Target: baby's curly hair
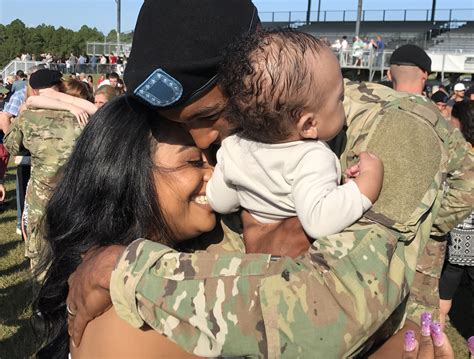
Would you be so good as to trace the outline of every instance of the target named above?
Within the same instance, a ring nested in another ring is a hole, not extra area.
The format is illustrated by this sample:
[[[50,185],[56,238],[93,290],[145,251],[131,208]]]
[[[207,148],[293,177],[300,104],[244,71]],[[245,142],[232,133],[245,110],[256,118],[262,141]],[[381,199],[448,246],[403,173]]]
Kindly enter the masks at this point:
[[[279,30],[269,31],[261,30],[254,33],[245,35],[240,40],[235,42],[226,50],[220,70],[220,86],[229,99],[226,114],[229,121],[242,129],[241,135],[250,140],[267,143],[276,143],[285,140],[291,133],[293,127],[307,105],[307,94],[311,91],[316,91],[315,87],[316,79],[312,76],[311,67],[314,63],[308,61],[308,54],[312,56],[318,54],[323,47],[328,47],[323,42],[308,34],[290,30]]]

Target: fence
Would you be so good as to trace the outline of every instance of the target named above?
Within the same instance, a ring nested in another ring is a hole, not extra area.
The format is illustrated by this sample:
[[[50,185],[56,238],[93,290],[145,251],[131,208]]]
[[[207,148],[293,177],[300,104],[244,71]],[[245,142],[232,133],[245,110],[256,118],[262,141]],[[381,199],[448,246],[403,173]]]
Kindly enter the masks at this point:
[[[402,10],[394,9],[384,9],[380,10],[362,10],[362,21],[431,21],[432,9],[406,9]],[[357,10],[323,10],[319,11],[310,11],[310,22],[354,22],[357,18]],[[290,24],[306,24],[307,11],[276,11],[274,12],[259,12],[259,17],[262,22],[286,22]],[[436,9],[435,14],[435,21],[454,22],[474,21],[474,8],[468,9]]]
[[[40,65],[45,68],[49,68],[54,70],[58,70],[64,74],[80,73],[82,72],[90,74],[106,73],[117,72],[120,76],[124,70],[124,66],[119,64],[87,64],[81,65],[77,64],[69,67],[63,63],[48,63],[37,61],[18,61],[14,60],[9,63],[0,73],[1,78],[4,79],[11,74],[15,74],[19,70],[23,70],[26,74],[31,67]]]
[[[101,42],[87,42],[86,51],[88,55],[95,55],[97,56],[104,55],[108,56],[113,53],[120,56],[124,55],[128,57],[130,53],[132,45],[127,43],[117,43]]]
[[[384,72],[389,66],[389,60],[394,50],[379,52],[373,50],[351,49],[335,51],[337,57],[338,57],[341,68],[346,69],[363,69],[369,71],[369,81],[373,81],[377,72],[380,72],[380,79],[384,79]],[[443,81],[446,73],[458,73],[465,74],[469,73],[474,74],[474,53],[450,53],[427,52],[432,61],[431,72],[440,72]]]
[[[345,49],[347,50],[334,51],[339,60],[341,68],[346,69],[363,69],[369,71],[369,81],[373,81],[378,71],[382,80],[384,72],[389,66],[389,60],[394,50],[379,52],[367,49]],[[110,65],[94,64],[77,65],[69,68],[64,64],[48,63],[33,61],[11,61],[0,74],[4,80],[7,75],[16,73],[17,70],[22,70],[26,73],[31,66],[41,65],[47,68],[58,70],[65,74],[80,72],[89,73],[105,73],[116,72],[120,75],[123,74],[124,66],[119,64]],[[447,52],[443,53],[435,51],[428,53],[432,61],[432,72],[440,72],[444,80],[444,73],[474,73],[474,53],[465,53]]]

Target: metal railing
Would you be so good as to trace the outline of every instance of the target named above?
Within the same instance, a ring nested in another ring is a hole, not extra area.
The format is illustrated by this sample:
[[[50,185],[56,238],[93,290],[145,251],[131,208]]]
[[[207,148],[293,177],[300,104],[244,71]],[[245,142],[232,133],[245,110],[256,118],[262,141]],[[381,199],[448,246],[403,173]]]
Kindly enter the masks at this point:
[[[87,42],[86,51],[88,55],[94,55],[98,56],[103,55],[108,56],[113,53],[117,55],[123,56],[124,55],[128,57],[130,53],[132,45],[128,43],[100,42]]]
[[[389,60],[394,50],[387,50],[380,52],[370,49],[348,49],[344,50],[334,50],[342,69],[357,69],[369,71],[369,81],[373,81],[377,72],[380,72],[380,78],[383,79],[386,70],[389,66]],[[20,70],[27,72],[32,66],[41,65],[47,68],[59,70],[64,74],[83,72],[88,74],[97,73],[104,73],[117,72],[120,76],[123,72],[125,66],[118,64],[92,64],[76,65],[68,68],[66,64],[48,63],[36,61],[11,61],[0,73],[3,79],[8,75],[13,74]],[[445,72],[470,73],[474,73],[474,51],[470,52],[456,51],[443,52],[437,51],[428,51],[428,54],[432,60],[432,72],[441,72],[443,80]]]
[[[362,21],[430,21],[432,9],[382,9],[380,10],[362,10]],[[310,22],[354,22],[357,18],[357,10],[322,10],[320,11],[312,11],[310,14]],[[291,24],[295,23],[306,24],[307,11],[275,11],[273,12],[259,12],[259,17],[262,22],[279,22]],[[436,9],[435,16],[435,21],[456,22],[474,21],[474,8],[468,9]]]
[[[14,60],[12,61],[6,65],[4,69],[0,71],[0,75],[3,80],[9,75],[16,74],[17,70],[22,70],[26,74],[31,67],[42,63],[43,62],[35,61],[18,61]]]
[[[124,65],[118,64],[77,64],[73,66],[68,66],[64,63],[49,63],[38,61],[19,61],[13,60],[2,70],[0,72],[0,77],[4,80],[8,75],[15,74],[19,70],[23,70],[26,74],[31,67],[40,65],[46,68],[57,70],[64,74],[80,73],[93,74],[117,72],[119,75],[123,74],[124,69]]]
[[[345,49],[347,50],[334,51],[339,60],[340,65],[342,69],[356,69],[369,71],[369,81],[373,81],[377,72],[380,72],[380,79],[384,80],[385,72],[389,67],[390,58],[394,50],[388,50],[380,52],[368,49]],[[444,81],[444,73],[474,73],[474,51],[470,53],[462,53],[448,52],[442,53],[429,51],[428,54],[432,60],[432,72],[441,72],[441,77]]]

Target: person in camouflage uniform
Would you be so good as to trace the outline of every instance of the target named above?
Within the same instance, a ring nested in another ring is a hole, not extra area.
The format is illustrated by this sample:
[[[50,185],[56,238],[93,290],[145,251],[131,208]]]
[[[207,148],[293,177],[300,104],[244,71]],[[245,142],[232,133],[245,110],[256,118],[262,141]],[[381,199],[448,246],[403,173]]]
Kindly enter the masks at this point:
[[[415,280],[415,284],[412,288],[410,301],[408,305],[409,311],[417,317],[424,311],[437,312],[439,308],[439,281],[446,251],[446,242],[443,236],[446,232],[446,228],[438,228],[441,224],[435,221],[423,254],[419,258]],[[413,44],[407,44],[398,48],[393,53],[390,59],[390,68],[387,75],[392,82],[395,91],[413,95],[419,95],[421,101],[431,102],[426,97],[422,96],[426,81],[431,70],[431,59],[423,49]],[[460,131],[450,125],[445,128],[450,155],[450,159],[446,169],[446,175],[451,179],[458,177],[456,173],[458,160],[457,155],[467,146]],[[441,208],[442,212],[446,206],[450,212],[442,214],[440,218],[454,216],[456,221],[460,221],[459,213],[455,213],[457,200],[450,199],[455,206],[447,203]],[[457,190],[452,187],[450,193]]]
[[[351,356],[358,352],[362,345],[407,297],[417,275],[415,270],[419,256],[423,251],[433,224],[442,224],[446,229],[453,226],[472,210],[473,160],[466,142],[456,148],[456,153],[448,153],[450,130],[433,105],[420,96],[408,96],[379,85],[346,83],[345,103],[348,127],[347,145],[341,159],[344,168],[349,166],[361,150],[368,149],[381,157],[386,167],[383,190],[371,213],[343,233],[318,239],[305,254],[294,259],[286,257],[273,258],[269,255],[201,252],[192,254],[178,253],[162,245],[144,240],[138,240],[126,249],[112,275],[110,289],[115,309],[120,316],[138,328],[146,322],[191,353],[204,356],[229,355],[245,355],[263,357],[306,357],[322,353],[331,357]],[[370,140],[372,120],[379,118],[378,141]],[[446,183],[443,175],[448,169],[447,163],[459,169]],[[422,149],[431,149],[435,158],[424,152],[414,154],[411,145],[415,143]],[[229,241],[240,241],[240,236],[223,225]],[[439,209],[454,201],[458,204],[457,211],[446,212]],[[430,116],[437,121],[430,132],[426,128],[428,121],[419,121]],[[426,308],[422,298],[414,298],[419,307]],[[417,160],[422,158],[428,167],[422,170]],[[409,317],[414,320],[418,313],[410,311]],[[399,131],[395,137],[389,130]],[[392,335],[396,328],[388,330]],[[410,121],[415,125],[407,128]]]
[[[399,94],[387,88],[346,83],[345,108],[349,130],[341,164],[344,169],[356,162],[359,151],[368,150],[375,152],[388,165],[381,196],[371,216],[366,216],[342,233],[317,239],[305,253],[293,259],[289,257],[243,253],[242,237],[225,219],[222,223],[226,238],[221,245],[193,253],[179,253],[161,244],[139,239],[126,248],[107,248],[90,254],[78,271],[69,278],[70,289],[68,299],[70,331],[77,344],[86,323],[101,312],[95,303],[88,307],[86,299],[91,297],[91,287],[102,287],[101,305],[108,307],[107,297],[109,288],[117,314],[137,328],[146,323],[188,351],[201,356],[236,355],[255,357],[312,357],[324,354],[329,357],[352,356],[364,349],[366,341],[390,318],[396,316],[386,333],[393,334],[404,316],[407,297],[414,282],[417,262],[435,220],[447,228],[469,213],[472,205],[472,157],[464,146],[452,153],[448,152],[446,131],[429,103],[419,98]],[[220,117],[210,122],[192,122],[202,106],[215,111],[224,100],[218,88],[214,87],[202,96],[179,107],[177,112],[161,110],[162,115],[179,122],[188,122],[190,131],[199,147],[206,148],[215,140],[218,132],[223,137],[228,131]],[[137,25],[147,24],[142,18],[158,13],[149,8],[151,2],[145,3]],[[433,151],[415,153],[412,149],[414,142]],[[142,82],[128,80],[128,89],[133,92]],[[133,75],[140,66],[132,61],[126,69]],[[116,264],[117,253],[122,253],[110,279],[110,266]],[[134,40],[134,50],[140,52],[139,37]],[[192,92],[183,94],[183,101],[191,98]],[[455,175],[445,182],[445,174],[449,172]],[[448,171],[448,158],[450,163],[457,171]],[[458,209],[453,212],[448,206],[455,203]],[[148,74],[138,75],[143,80]]]
[[[81,128],[75,117],[70,112],[49,110],[33,110],[29,109],[21,113],[17,120],[13,123],[5,137],[4,142],[6,148],[11,155],[16,155],[26,148],[31,154],[32,167],[30,180],[25,198],[25,210],[28,222],[26,228],[27,235],[25,249],[25,256],[30,258],[32,270],[37,265],[43,242],[42,235],[41,222],[46,205],[57,182],[60,171],[69,157],[76,141],[81,132]],[[46,82],[45,86],[49,87],[50,83]]]

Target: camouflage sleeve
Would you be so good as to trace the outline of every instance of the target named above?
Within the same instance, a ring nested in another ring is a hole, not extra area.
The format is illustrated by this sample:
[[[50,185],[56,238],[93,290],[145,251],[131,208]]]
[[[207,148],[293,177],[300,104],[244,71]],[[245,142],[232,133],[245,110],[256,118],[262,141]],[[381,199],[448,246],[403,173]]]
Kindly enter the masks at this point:
[[[261,254],[225,253],[218,254],[203,252],[189,254],[176,252],[160,244],[141,239],[132,243],[123,254],[112,276],[110,290],[117,313],[135,327],[141,326],[144,322],[188,351],[197,355],[211,357],[219,355],[261,357],[318,357],[318,353],[330,357],[343,357],[353,355],[390,315],[406,296],[414,274],[413,268],[416,257],[408,258],[405,248],[410,245],[401,242],[395,233],[377,224],[354,224],[348,231],[353,234],[350,238],[338,234],[318,239],[306,254],[295,259],[287,257],[276,258]]]
[[[4,140],[3,138],[3,143],[8,152],[11,156],[15,156],[19,154],[23,148],[23,132],[22,128],[24,121],[23,115],[20,115],[12,124],[9,130],[5,135]]]
[[[449,139],[449,151],[448,172],[446,182],[446,189],[440,209],[434,223],[432,231],[432,235],[439,236],[446,234],[470,214],[473,210],[474,196],[474,155],[472,147],[463,137],[460,131],[456,129],[453,130]]]

